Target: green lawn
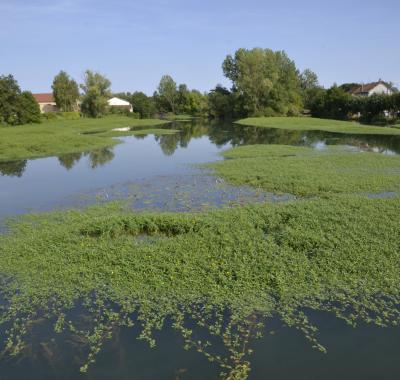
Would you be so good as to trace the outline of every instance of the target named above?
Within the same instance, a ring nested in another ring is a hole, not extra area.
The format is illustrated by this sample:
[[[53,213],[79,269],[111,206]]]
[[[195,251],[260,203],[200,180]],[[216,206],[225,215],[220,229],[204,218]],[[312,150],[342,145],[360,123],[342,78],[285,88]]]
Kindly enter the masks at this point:
[[[139,120],[121,116],[111,116],[103,118],[93,119],[63,120],[44,122],[41,124],[26,125],[14,127],[0,127],[0,161],[9,161],[21,159],[34,158],[86,151],[114,145],[120,141],[110,138],[114,136],[123,136],[135,134],[143,134],[142,129],[148,129],[147,133],[154,133],[158,134],[165,133],[160,129],[154,129],[154,127],[167,123],[167,121],[148,119]],[[116,132],[111,129],[125,127],[137,127],[139,131]],[[167,133],[173,133],[170,131],[164,131]]]
[[[308,196],[325,195],[339,193],[375,193],[400,190],[400,156],[387,156],[377,153],[347,151],[339,146],[333,146],[321,151],[311,148],[280,145],[249,145],[226,150],[223,155],[227,160],[219,161],[206,165],[216,170],[216,174],[225,178],[234,184],[244,184],[261,188],[269,192],[288,193],[300,196]]]
[[[257,118],[248,118],[237,121],[236,123],[242,125],[269,128],[273,128],[303,131],[310,131],[315,130],[340,133],[355,134],[368,134],[391,135],[400,135],[400,129],[398,128],[380,127],[368,126],[353,122],[315,118],[303,117],[261,117]]]

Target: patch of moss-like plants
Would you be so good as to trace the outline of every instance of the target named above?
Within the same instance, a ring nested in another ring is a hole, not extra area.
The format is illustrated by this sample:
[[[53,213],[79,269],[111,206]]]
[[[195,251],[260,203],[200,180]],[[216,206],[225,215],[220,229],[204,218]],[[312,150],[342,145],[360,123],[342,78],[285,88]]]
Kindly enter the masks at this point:
[[[275,204],[251,205],[202,213],[134,213],[117,204],[92,207],[82,211],[74,210],[27,216],[12,223],[7,234],[0,235],[1,294],[5,300],[0,310],[0,323],[8,326],[6,350],[15,355],[23,351],[33,321],[42,318],[53,321],[55,332],[68,332],[81,337],[89,345],[88,357],[81,370],[86,371],[107,339],[111,339],[118,326],[129,326],[138,329],[140,338],[148,340],[152,346],[156,343],[153,332],[162,327],[167,319],[182,335],[186,348],[196,349],[221,367],[221,375],[227,379],[246,379],[250,370],[251,341],[260,335],[266,320],[278,316],[285,324],[299,328],[318,350],[326,350],[318,343],[316,327],[308,319],[307,310],[331,312],[354,326],[359,320],[384,326],[399,324],[400,278],[400,222],[400,198],[374,199],[358,196],[338,195],[327,198]],[[226,355],[214,353],[209,340],[203,341],[195,338],[188,319],[207,329],[213,337],[220,338],[227,350]],[[77,305],[83,305],[93,318],[91,323],[82,324],[71,315]]]
[[[349,134],[353,134],[388,135],[400,135],[400,129],[393,127],[382,127],[362,125],[356,122],[305,117],[256,117],[252,118],[248,118],[237,121],[236,124],[266,128],[284,129],[296,131],[320,131]]]
[[[390,156],[369,152],[357,152],[346,150],[340,146],[332,146],[323,150],[319,150],[307,147],[301,147],[281,145],[250,145],[227,150],[222,155],[227,159],[206,165],[215,170],[217,175],[221,176],[233,184],[248,185],[272,192],[292,194],[298,196],[316,196],[349,193],[347,194],[358,193],[368,194],[385,192],[398,192],[400,188],[400,156]]]

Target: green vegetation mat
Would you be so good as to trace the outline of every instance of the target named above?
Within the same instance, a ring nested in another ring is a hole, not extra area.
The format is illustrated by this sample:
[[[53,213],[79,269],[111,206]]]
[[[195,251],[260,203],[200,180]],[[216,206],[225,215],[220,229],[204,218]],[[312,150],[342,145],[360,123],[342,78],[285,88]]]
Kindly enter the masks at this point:
[[[304,131],[310,131],[317,130],[329,132],[353,134],[399,135],[400,135],[400,129],[398,128],[380,127],[368,126],[354,122],[304,117],[259,117],[257,118],[248,118],[237,121],[236,124],[268,128],[273,128]]]
[[[71,153],[77,153],[114,145],[119,143],[119,141],[110,137],[136,134],[143,133],[138,131],[115,132],[111,130],[116,128],[133,127],[154,129],[154,127],[167,123],[166,121],[151,119],[143,119],[139,120],[127,117],[119,116],[112,116],[103,118],[95,119],[60,120],[45,122],[41,124],[19,126],[13,127],[0,127],[0,161],[11,161],[21,159],[34,158]],[[160,129],[156,129],[156,134],[161,134]]]
[[[372,193],[400,191],[400,156],[386,156],[378,153],[345,151],[343,147],[333,146],[323,150],[318,150],[311,148],[280,145],[249,145],[228,150],[223,153],[225,160],[206,165],[215,170],[217,175],[221,176],[234,184],[244,184],[258,187],[271,192],[288,193],[299,196],[307,196],[324,195],[338,193]]]
[[[181,332],[188,347],[195,347],[211,360],[215,359],[207,350],[207,345],[192,339],[192,330],[185,325],[186,314],[224,340],[232,356],[216,360],[230,373],[246,373],[250,367],[243,357],[251,351],[242,351],[243,330],[259,331],[266,317],[279,316],[284,323],[299,328],[316,347],[323,350],[316,340],[316,331],[303,312],[308,309],[332,312],[352,324],[359,320],[383,325],[396,324],[400,321],[397,306],[400,301],[400,263],[399,250],[400,222],[400,198],[372,199],[354,196],[338,196],[334,198],[242,207],[197,214],[133,213],[118,205],[96,206],[83,211],[70,211],[28,216],[13,224],[9,233],[0,236],[0,267],[4,276],[0,286],[6,304],[0,310],[0,322],[13,324],[8,333],[7,350],[15,354],[23,349],[26,336],[33,321],[39,318],[54,320],[56,332],[67,330],[84,336],[91,348],[89,363],[116,326],[133,324],[130,314],[137,311],[141,323],[138,327],[142,337],[154,344],[152,332],[162,326],[166,318],[171,319],[175,328]],[[93,325],[85,331],[67,312],[81,301],[95,316]],[[229,310],[229,324],[223,324],[225,310]]]

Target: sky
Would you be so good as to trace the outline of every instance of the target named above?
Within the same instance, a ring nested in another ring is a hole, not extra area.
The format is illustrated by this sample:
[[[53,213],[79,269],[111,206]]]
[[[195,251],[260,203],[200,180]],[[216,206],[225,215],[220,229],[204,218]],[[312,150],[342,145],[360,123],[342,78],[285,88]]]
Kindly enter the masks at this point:
[[[112,91],[142,91],[150,95],[156,88],[162,75],[169,74],[179,83],[185,83],[191,88],[207,91],[219,83],[229,87],[230,83],[223,75],[221,65],[227,54],[232,54],[239,48],[259,47],[285,51],[296,63],[299,70],[309,68],[316,72],[322,85],[328,87],[334,83],[375,81],[381,79],[394,82],[400,88],[400,0],[241,0],[107,0],[0,0],[0,75],[13,74],[23,90],[35,92],[50,92],[53,78],[60,70],[64,70],[81,83],[85,69],[99,71],[112,81]]]

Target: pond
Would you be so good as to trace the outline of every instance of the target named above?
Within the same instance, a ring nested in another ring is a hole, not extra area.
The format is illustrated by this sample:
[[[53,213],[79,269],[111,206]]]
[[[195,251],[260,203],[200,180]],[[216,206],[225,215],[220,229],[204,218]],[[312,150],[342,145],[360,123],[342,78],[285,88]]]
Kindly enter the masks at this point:
[[[218,153],[232,146],[258,144],[278,144],[308,146],[321,150],[330,145],[342,145],[351,150],[371,151],[389,155],[400,155],[400,136],[359,136],[320,132],[301,132],[238,126],[228,124],[194,121],[172,123],[165,128],[179,129],[179,133],[158,136],[148,135],[121,138],[124,142],[111,148],[47,158],[0,163],[0,223],[9,217],[33,211],[42,211],[68,207],[81,207],[89,204],[122,199],[128,200],[134,209],[155,209],[173,211],[203,210],[226,205],[254,202],[283,202],[295,198],[289,194],[274,195],[250,188],[232,186],[197,166],[201,164],[221,159]],[[210,334],[207,324],[200,327],[196,322],[199,316],[186,310],[184,317],[197,342],[210,342],[209,351],[193,347],[189,350],[183,350],[186,343],[171,320],[167,320],[162,330],[156,333],[156,348],[150,348],[148,343],[137,339],[139,334],[135,328],[113,325],[113,338],[104,345],[95,362],[84,375],[79,373],[79,368],[84,362],[87,351],[79,334],[64,334],[57,336],[51,330],[55,321],[33,324],[30,334],[30,343],[18,357],[0,356],[0,380],[24,379],[133,379],[218,379],[221,368],[214,362],[210,363],[204,351],[223,357],[231,354],[229,342],[236,338],[243,351],[252,348],[250,379],[278,378],[283,379],[397,379],[400,375],[398,360],[400,353],[400,328],[380,328],[362,323],[356,330],[325,312],[311,312],[311,319],[319,325],[319,339],[328,350],[327,355],[315,350],[299,331],[284,326],[276,318],[264,319],[255,315],[240,328],[230,321],[229,313],[224,314],[223,328],[220,334]],[[87,310],[76,308],[73,317],[82,319],[88,324],[93,317]],[[255,327],[258,318],[263,319],[259,329],[264,338],[256,339]],[[0,332],[1,342],[5,333],[4,327]],[[133,315],[131,319],[137,322],[137,316]]]

